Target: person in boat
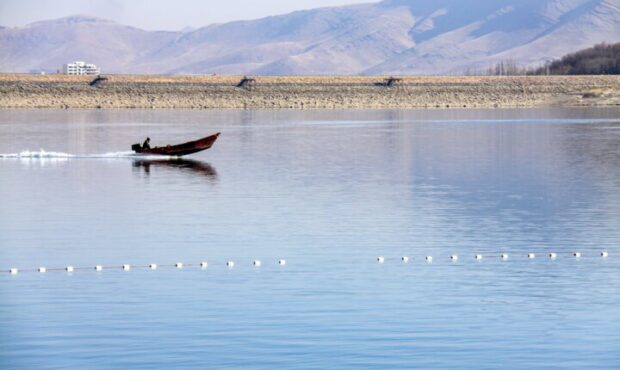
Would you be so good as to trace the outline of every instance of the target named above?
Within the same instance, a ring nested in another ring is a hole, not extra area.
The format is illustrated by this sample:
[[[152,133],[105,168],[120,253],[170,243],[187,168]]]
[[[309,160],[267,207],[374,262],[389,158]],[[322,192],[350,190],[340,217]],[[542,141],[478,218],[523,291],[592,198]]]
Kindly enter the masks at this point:
[[[143,151],[144,150],[149,149],[151,149],[150,144],[150,137],[147,137],[142,146]]]

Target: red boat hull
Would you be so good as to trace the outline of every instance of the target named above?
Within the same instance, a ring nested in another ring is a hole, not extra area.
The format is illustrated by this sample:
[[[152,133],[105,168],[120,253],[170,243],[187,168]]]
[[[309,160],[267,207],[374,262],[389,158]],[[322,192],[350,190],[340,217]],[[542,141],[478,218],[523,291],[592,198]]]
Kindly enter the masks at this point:
[[[143,154],[162,155],[179,157],[199,152],[211,148],[211,147],[217,139],[220,133],[216,133],[216,134],[193,141],[176,145],[170,145],[163,147],[156,147],[148,149],[143,149],[139,151],[133,150],[139,154]]]

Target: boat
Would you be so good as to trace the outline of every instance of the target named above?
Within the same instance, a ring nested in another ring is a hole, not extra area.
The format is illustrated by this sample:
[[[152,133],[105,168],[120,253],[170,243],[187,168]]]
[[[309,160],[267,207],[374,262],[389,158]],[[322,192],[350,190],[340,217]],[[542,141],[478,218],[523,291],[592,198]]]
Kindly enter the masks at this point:
[[[197,140],[175,145],[170,145],[145,149],[139,144],[133,144],[131,148],[136,154],[145,155],[143,154],[172,156],[179,157],[195,153],[211,148],[211,147],[217,139],[220,134],[218,131],[218,133]]]

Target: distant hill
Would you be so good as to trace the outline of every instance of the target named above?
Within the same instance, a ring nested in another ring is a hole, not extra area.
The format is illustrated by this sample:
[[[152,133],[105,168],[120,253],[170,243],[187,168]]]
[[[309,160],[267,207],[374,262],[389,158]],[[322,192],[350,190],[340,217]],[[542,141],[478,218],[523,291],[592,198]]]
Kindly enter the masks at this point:
[[[600,44],[593,47],[570,54],[548,64],[535,70],[533,74],[544,75],[542,74],[561,75],[595,75],[612,74],[616,75],[620,74],[620,43],[614,44]]]
[[[224,23],[181,32],[151,32],[88,16],[76,16],[34,23],[23,27],[0,29],[0,72],[54,71],[67,61],[80,60],[98,64],[104,73],[219,74],[283,75],[288,74],[461,74],[468,69],[481,69],[503,60],[512,60],[522,66],[535,66],[598,43],[620,41],[620,0],[386,0],[378,3],[315,9],[255,20]]]
[[[151,51],[175,40],[177,32],[151,32],[121,25],[111,21],[89,16],[75,16],[49,21],[36,22],[25,27],[0,29],[0,70],[7,72],[26,72],[32,70],[56,71],[65,63],[77,60],[82,60],[102,66],[103,71],[120,73],[131,70],[131,66]],[[154,69],[146,72],[160,73],[165,71],[158,69]]]

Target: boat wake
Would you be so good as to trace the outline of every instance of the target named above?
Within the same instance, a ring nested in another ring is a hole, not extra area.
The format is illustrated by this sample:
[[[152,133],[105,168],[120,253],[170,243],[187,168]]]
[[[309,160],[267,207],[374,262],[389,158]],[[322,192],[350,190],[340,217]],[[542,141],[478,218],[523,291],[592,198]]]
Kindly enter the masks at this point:
[[[138,154],[132,151],[120,152],[113,152],[97,154],[89,154],[79,155],[61,152],[49,152],[41,149],[38,151],[32,151],[28,150],[17,153],[0,154],[0,158],[6,159],[10,158],[29,159],[59,159],[82,158],[88,159],[89,158],[122,158],[145,159],[172,159],[177,157],[162,155],[145,154],[147,155]]]

